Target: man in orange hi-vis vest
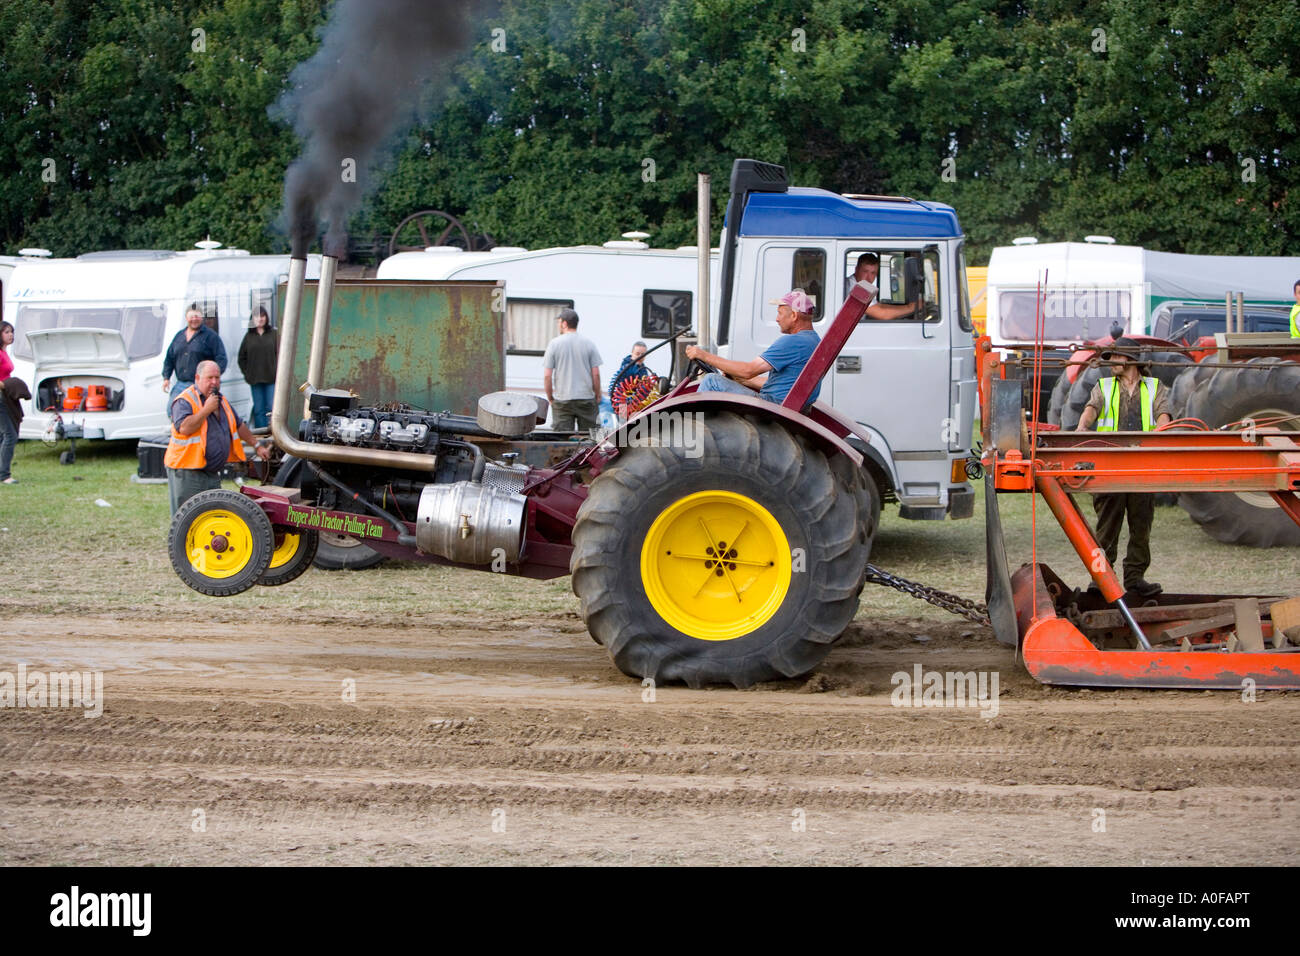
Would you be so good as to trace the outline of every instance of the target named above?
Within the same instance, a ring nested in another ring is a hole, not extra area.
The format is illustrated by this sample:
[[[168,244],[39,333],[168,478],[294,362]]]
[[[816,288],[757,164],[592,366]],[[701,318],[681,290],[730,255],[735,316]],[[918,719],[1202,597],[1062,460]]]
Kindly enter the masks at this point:
[[[167,468],[171,508],[173,515],[185,501],[202,491],[221,487],[220,473],[227,462],[246,460],[242,441],[254,443],[254,436],[219,390],[221,371],[216,361],[204,361],[197,366],[194,384],[181,391],[171,406],[171,437],[164,459]],[[270,458],[269,443],[257,443],[256,454],[263,459]]]

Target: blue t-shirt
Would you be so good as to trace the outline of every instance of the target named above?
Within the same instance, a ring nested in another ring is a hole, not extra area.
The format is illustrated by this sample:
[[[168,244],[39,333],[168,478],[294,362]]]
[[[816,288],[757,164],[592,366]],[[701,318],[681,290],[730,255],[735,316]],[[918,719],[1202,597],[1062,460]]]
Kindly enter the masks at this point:
[[[809,329],[794,333],[781,335],[760,357],[772,367],[760,392],[760,397],[778,404],[783,402],[821,340],[816,331]],[[814,387],[809,400],[815,402],[820,392],[820,380]]]

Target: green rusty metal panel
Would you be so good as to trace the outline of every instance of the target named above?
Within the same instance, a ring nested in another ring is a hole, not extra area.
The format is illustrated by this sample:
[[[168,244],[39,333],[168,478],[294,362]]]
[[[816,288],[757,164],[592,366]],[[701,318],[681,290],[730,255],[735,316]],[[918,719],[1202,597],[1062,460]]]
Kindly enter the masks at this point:
[[[338,279],[335,284],[325,363],[323,387],[349,388],[359,395],[362,406],[398,401],[428,410],[475,414],[479,396],[504,389],[504,312],[492,310],[504,300],[495,281],[441,281]],[[294,366],[295,388],[306,380],[318,283],[306,282]],[[280,313],[283,314],[284,285],[280,289]]]

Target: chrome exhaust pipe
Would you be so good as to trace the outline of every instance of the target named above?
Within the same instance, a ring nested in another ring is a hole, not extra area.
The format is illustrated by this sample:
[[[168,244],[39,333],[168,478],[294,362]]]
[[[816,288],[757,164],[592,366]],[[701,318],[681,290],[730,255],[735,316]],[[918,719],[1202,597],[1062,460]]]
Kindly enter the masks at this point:
[[[436,455],[366,449],[302,442],[289,430],[287,410],[291,400],[291,386],[306,269],[306,257],[291,257],[284,315],[282,321],[271,421],[271,434],[276,444],[286,453],[305,460],[388,466],[423,472],[433,472],[437,461]],[[318,297],[307,386],[314,388],[322,376],[334,274],[338,259],[327,256],[323,258],[321,282],[318,287]]]
[[[303,417],[310,417],[310,392],[324,388],[324,369],[335,279],[338,261],[336,257],[327,254],[322,256],[315,308],[308,369],[307,387],[304,391]]]

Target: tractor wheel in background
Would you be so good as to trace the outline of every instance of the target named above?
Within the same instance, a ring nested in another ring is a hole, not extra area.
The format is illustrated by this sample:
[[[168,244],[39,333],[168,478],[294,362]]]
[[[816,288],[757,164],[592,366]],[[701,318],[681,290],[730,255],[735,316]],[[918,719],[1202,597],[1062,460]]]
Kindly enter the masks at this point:
[[[336,533],[327,532],[319,535],[313,561],[316,567],[325,570],[362,570],[379,565],[386,560],[386,556],[375,551],[354,537]],[[286,456],[276,474],[273,483],[282,487],[302,488],[303,461],[291,456]]]
[[[1200,364],[1196,364],[1181,371],[1173,384],[1170,397],[1174,418],[1179,419],[1188,417],[1187,408],[1192,397],[1208,380],[1218,369]]]
[[[1212,428],[1247,419],[1263,422],[1284,416],[1300,416],[1300,363],[1266,357],[1252,359],[1238,366],[1217,369],[1188,399],[1187,416],[1199,418]],[[1266,492],[1189,492],[1179,495],[1179,503],[1202,529],[1218,541],[1257,547],[1300,546],[1300,526],[1291,520]],[[1300,417],[1280,424],[1260,426],[1300,432]]]
[[[631,677],[684,682],[693,687],[717,682],[744,688],[760,681],[800,676],[819,664],[855,615],[874,529],[860,502],[871,493],[852,468],[830,464],[822,452],[778,423],[727,413],[705,413],[701,456],[692,458],[675,445],[628,448],[595,479],[573,529],[572,585],[591,635],[608,650],[618,668]]]
[[[362,570],[377,566],[385,561],[388,557],[377,552],[354,537],[336,533],[327,532],[320,535],[317,549],[314,559],[315,566],[324,570]]]
[[[1157,364],[1151,371],[1167,388],[1172,389],[1180,375],[1193,364],[1191,359],[1181,352],[1165,351],[1158,351],[1149,354],[1151,362]]]
[[[1100,365],[1081,369],[1069,391],[1061,407],[1060,424],[1062,430],[1069,431],[1076,430],[1083,411],[1087,404],[1093,388],[1102,376],[1103,369]],[[1110,370],[1107,365],[1105,372],[1109,375]]]
[[[244,495],[222,489],[203,491],[183,503],[172,519],[168,539],[168,551],[174,570],[190,588],[211,596],[227,596],[241,593],[252,587],[267,570],[274,547],[274,534],[270,521],[260,507]]]
[[[1154,363],[1161,363],[1151,371],[1170,392],[1171,408],[1174,408],[1172,390],[1179,378],[1193,364],[1190,358],[1181,352],[1162,351],[1150,353],[1150,360]],[[1171,492],[1159,492],[1154,496],[1157,506],[1173,507],[1178,503],[1178,494]],[[1181,417],[1175,412],[1173,418]]]
[[[266,571],[256,583],[263,586],[279,586],[294,580],[310,568],[317,551],[319,536],[315,530],[288,531],[273,528],[274,538],[272,555]]]
[[[1061,425],[1062,409],[1071,388],[1073,384],[1063,369],[1057,380],[1050,395],[1047,413],[1047,423],[1057,425]]]

